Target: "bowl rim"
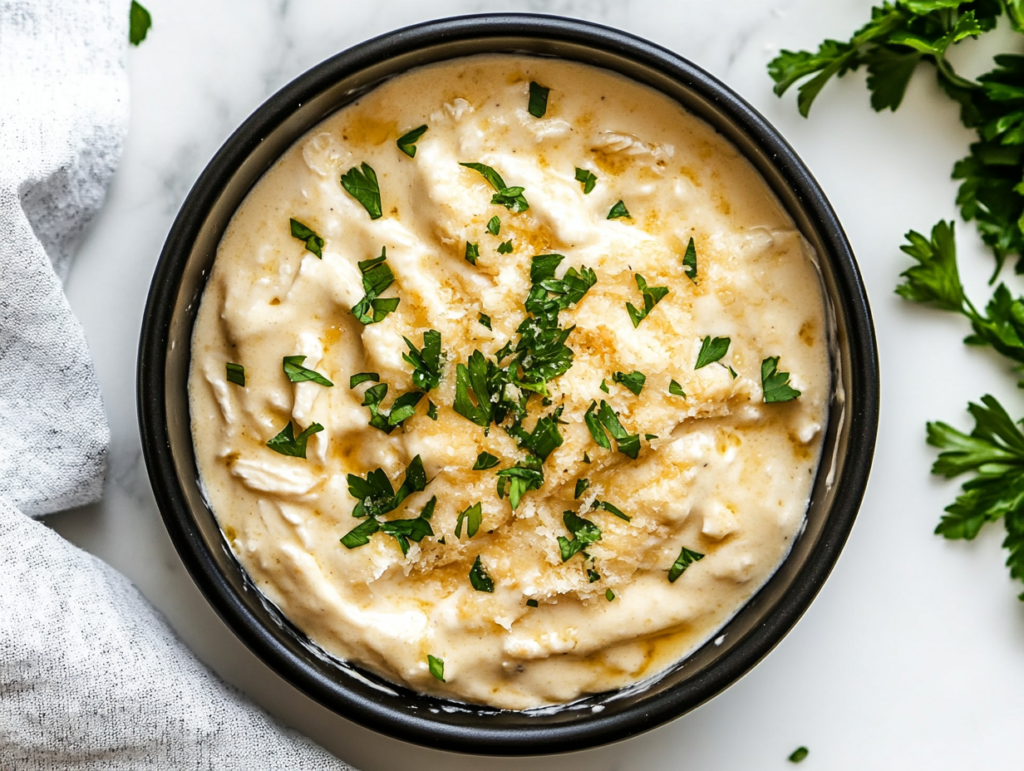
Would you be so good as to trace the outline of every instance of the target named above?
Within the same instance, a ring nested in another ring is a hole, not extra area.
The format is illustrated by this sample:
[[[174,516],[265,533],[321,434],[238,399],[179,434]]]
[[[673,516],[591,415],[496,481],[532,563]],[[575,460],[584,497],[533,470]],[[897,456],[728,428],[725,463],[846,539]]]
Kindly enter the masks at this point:
[[[682,56],[632,34],[590,22],[548,15],[499,13],[451,17],[429,21],[389,32],[347,49],[308,70],[272,95],[228,138],[198,178],[173,223],[156,267],[144,313],[137,367],[137,405],[144,457],[157,503],[174,546],[193,579],[216,612],[251,651],[300,691],[342,716],[393,737],[436,748],[481,754],[536,755],[575,750],[620,740],[655,727],[700,705],[742,677],[782,639],[811,603],[834,566],[852,528],[867,482],[875,444],[879,407],[878,354],[867,296],[852,251],[837,217],[814,178],[792,148],[756,110],[724,84]],[[437,723],[427,716],[398,712],[377,699],[344,692],[344,687],[314,671],[266,632],[219,572],[191,512],[176,471],[168,426],[166,365],[172,316],[193,244],[226,180],[275,127],[298,107],[343,79],[386,60],[442,43],[483,38],[518,38],[578,44],[603,49],[655,70],[715,103],[715,107],[756,144],[794,191],[828,249],[828,260],[847,312],[851,386],[845,407],[852,411],[843,469],[835,483],[843,492],[836,495],[819,539],[791,586],[765,619],[724,658],[689,680],[615,715],[594,714],[570,724],[484,729]]]

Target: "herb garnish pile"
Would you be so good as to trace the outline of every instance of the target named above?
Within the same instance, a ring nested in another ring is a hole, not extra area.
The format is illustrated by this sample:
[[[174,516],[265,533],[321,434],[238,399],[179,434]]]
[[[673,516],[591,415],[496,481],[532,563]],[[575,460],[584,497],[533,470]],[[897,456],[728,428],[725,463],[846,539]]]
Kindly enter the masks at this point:
[[[828,80],[865,66],[871,106],[877,111],[898,109],[910,80],[921,63],[932,65],[942,91],[959,106],[961,123],[977,133],[967,156],[954,165],[951,177],[961,181],[956,201],[965,220],[974,221],[983,242],[991,249],[996,262],[990,283],[995,283],[1008,259],[1016,259],[1015,274],[1024,272],[1024,56],[1004,53],[995,57],[993,70],[973,80],[958,74],[947,57],[950,47],[993,30],[1002,16],[1015,32],[1024,34],[1024,2],[1020,0],[899,0],[872,8],[871,19],[847,41],[825,40],[817,51],[784,51],[768,65],[778,96],[798,82],[798,108],[804,117]],[[1011,577],[1024,582],[1024,433],[994,397],[987,395],[967,407],[976,425],[968,435],[942,422],[927,424],[927,442],[941,450],[931,472],[948,478],[972,473],[955,502],[948,506],[934,532],[950,539],[973,539],[985,524],[1002,519],[1006,530],[1007,564]],[[1024,364],[1024,298],[1015,298],[1004,283],[999,283],[982,311],[968,299],[958,273],[953,223],[938,222],[927,237],[911,229],[901,249],[916,262],[901,274],[904,281],[895,290],[904,299],[965,316],[973,330],[964,343],[989,347],[1009,359],[1018,372]],[[776,377],[777,361],[771,363],[768,379]],[[786,394],[773,381],[773,394]]]

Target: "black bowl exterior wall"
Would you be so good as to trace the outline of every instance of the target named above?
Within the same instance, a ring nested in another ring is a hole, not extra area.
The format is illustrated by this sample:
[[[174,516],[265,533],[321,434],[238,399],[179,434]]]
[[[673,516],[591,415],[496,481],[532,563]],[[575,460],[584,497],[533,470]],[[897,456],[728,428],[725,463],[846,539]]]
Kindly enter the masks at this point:
[[[458,17],[415,26],[369,41],[320,64],[274,95],[235,132],[198,179],[171,229],[153,279],[142,330],[138,368],[138,405],[144,451],[154,492],[174,544],[197,584],[223,619],[258,656],[301,690],[341,715],[400,739],[444,749],[491,754],[538,754],[578,749],[618,740],[651,728],[701,704],[742,676],[788,632],[822,586],[848,536],[865,488],[874,446],[878,412],[877,356],[868,303],[849,244],[826,198],[794,152],[756,111],[711,76],[673,53],[625,33],[579,21],[532,15]],[[187,390],[192,326],[219,241],[233,212],[261,175],[294,141],[328,115],[387,78],[417,66],[462,56],[496,52],[552,56],[608,68],[665,93],[718,129],[760,171],[816,251],[833,317],[834,395],[823,453],[804,529],[787,560],[767,584],[723,629],[720,637],[649,686],[590,697],[565,708],[534,713],[518,713],[458,704],[416,694],[330,658],[310,643],[251,584],[230,551],[200,490],[191,439]]]

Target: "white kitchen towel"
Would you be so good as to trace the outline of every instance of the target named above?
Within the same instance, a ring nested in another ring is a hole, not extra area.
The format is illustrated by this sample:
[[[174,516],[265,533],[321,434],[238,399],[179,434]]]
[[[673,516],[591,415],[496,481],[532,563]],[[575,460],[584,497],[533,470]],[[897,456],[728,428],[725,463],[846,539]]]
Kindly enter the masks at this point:
[[[61,282],[84,229],[101,204],[120,155],[127,124],[126,56],[129,0],[0,0],[0,770],[65,771],[137,769],[297,770],[350,768],[310,741],[278,725],[196,661],[158,613],[122,575],[29,518],[97,500],[101,494],[109,435],[98,385],[83,333],[63,294]]]
[[[100,560],[74,547],[48,528],[0,501],[0,714],[0,769],[7,771],[121,771],[198,769],[250,771],[336,771],[349,768],[306,738],[278,726],[234,689],[213,677],[176,638],[172,630],[130,582]]]

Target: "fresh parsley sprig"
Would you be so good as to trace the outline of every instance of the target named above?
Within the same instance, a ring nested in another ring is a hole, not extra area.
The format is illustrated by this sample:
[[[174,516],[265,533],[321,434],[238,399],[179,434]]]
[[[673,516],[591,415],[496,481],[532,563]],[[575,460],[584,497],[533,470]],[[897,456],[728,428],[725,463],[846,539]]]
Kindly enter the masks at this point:
[[[974,473],[973,477],[963,484],[961,493],[946,511],[935,531],[946,538],[972,540],[985,524],[1002,519],[1006,530],[1003,546],[1008,550],[1007,564],[1012,578],[1024,582],[1024,434],[994,397],[987,395],[982,397],[981,404],[970,403],[968,409],[976,424],[971,434],[965,434],[942,422],[928,423],[928,443],[942,450],[932,468],[933,473],[950,478],[966,473]],[[1024,591],[1019,598],[1024,600]]]
[[[784,51],[768,66],[778,95],[800,81],[798,105],[804,116],[828,79],[867,65],[872,108],[896,110],[919,63],[932,63],[943,91],[959,105],[961,122],[978,133],[968,155],[954,166],[952,177],[961,181],[956,201],[965,220],[975,221],[980,236],[995,256],[994,283],[1008,257],[1017,256],[1016,272],[1024,273],[1024,126],[1024,56],[998,55],[993,70],[971,81],[957,74],[946,57],[951,46],[994,29],[998,17],[1005,13],[1016,33],[1024,33],[1024,3],[1019,0],[901,0],[873,8],[871,20],[846,42],[826,40],[816,53]],[[942,422],[928,423],[928,442],[942,450],[931,471],[946,478],[973,472],[935,531],[948,538],[973,539],[985,524],[1002,518],[1007,532],[1005,544],[1011,576],[1024,582],[1024,435],[994,397],[986,396],[968,408],[976,424],[969,436]],[[895,290],[905,299],[965,316],[973,329],[966,344],[989,346],[1021,367],[1024,363],[1024,303],[1000,282],[982,312],[965,293],[957,268],[953,223],[938,222],[929,237],[910,230],[902,250],[917,262],[901,274],[904,281]]]

